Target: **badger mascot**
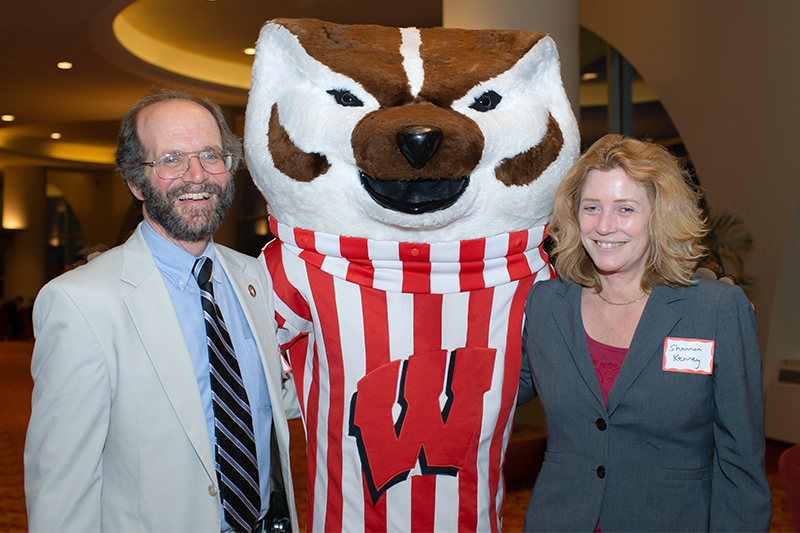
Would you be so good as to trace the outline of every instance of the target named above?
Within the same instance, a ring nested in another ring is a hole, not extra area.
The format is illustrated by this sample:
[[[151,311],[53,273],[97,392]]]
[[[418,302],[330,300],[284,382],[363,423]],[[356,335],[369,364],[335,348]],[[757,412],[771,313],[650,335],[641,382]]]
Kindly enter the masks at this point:
[[[542,245],[554,190],[576,158],[579,147],[577,125],[563,89],[555,43],[543,33],[516,31],[481,31],[338,25],[315,20],[279,19],[265,24],[259,37],[246,116],[245,146],[250,173],[269,205],[271,231],[276,237],[262,253],[274,283],[277,326],[295,380],[307,437],[309,503],[306,527],[313,531],[499,531],[504,497],[502,466],[512,424],[520,367],[524,299],[533,282],[552,276]]]

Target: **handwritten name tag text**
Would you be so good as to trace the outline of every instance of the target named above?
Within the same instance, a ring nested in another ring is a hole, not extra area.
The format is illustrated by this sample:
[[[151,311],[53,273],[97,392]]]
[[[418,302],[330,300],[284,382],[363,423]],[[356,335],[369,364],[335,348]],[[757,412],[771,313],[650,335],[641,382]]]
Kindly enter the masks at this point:
[[[664,347],[663,364],[662,368],[666,371],[691,373],[709,375],[713,373],[714,341],[701,339],[668,338],[665,339]]]

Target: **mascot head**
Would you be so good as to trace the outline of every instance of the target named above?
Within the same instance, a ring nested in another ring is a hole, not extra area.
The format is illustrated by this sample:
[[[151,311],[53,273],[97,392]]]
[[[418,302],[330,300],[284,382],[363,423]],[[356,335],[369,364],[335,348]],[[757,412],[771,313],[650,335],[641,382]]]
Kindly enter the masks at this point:
[[[248,166],[254,180],[267,201],[270,212],[282,224],[324,233],[380,240],[435,243],[481,238],[542,225],[550,218],[553,192],[579,153],[578,128],[562,85],[556,45],[546,34],[520,31],[396,28],[366,25],[341,25],[309,19],[278,19],[265,24],[258,40],[246,116],[245,145]]]

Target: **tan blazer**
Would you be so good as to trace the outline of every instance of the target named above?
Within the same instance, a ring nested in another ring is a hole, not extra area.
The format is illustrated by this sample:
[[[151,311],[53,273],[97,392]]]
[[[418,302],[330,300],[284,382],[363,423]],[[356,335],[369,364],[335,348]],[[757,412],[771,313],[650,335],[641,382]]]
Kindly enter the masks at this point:
[[[220,531],[221,509],[214,459],[194,369],[166,286],[139,228],[128,241],[79,268],[50,281],[40,292],[34,305],[34,328],[36,340],[32,361],[33,390],[32,413],[25,445],[25,487],[30,531]],[[215,244],[215,254],[229,278],[260,351],[267,380],[283,474],[294,530],[298,530],[289,463],[289,438],[283,394],[292,394],[294,386],[282,387],[282,374],[275,336],[271,283],[260,261]],[[289,396],[293,416],[298,414],[296,400]]]

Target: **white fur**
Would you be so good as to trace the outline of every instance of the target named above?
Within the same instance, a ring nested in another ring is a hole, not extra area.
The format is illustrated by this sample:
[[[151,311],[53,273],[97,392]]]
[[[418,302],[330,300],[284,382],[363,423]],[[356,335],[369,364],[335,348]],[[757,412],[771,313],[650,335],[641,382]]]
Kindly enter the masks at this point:
[[[453,103],[452,109],[469,117],[479,125],[485,138],[485,147],[478,166],[471,175],[470,185],[460,199],[449,209],[418,215],[400,213],[378,206],[361,186],[350,141],[353,128],[366,114],[378,109],[379,104],[358,81],[334,72],[308,55],[289,31],[273,22],[264,26],[258,41],[245,126],[245,147],[249,169],[256,184],[268,202],[270,213],[284,224],[325,233],[391,241],[448,242],[485,237],[533,227],[548,221],[552,210],[552,197],[556,187],[577,157],[579,146],[577,125],[563,89],[555,43],[548,37],[544,38],[509,70],[475,87],[464,97]],[[267,133],[271,108],[276,101],[279,108],[281,123],[296,146],[306,152],[323,154],[331,165],[327,172],[308,183],[297,182],[275,169],[269,154]],[[558,158],[530,185],[508,187],[494,177],[494,169],[505,159],[526,151],[539,143],[546,131],[549,112],[557,120],[564,137],[564,146]],[[468,107],[480,94],[492,89],[504,97],[493,111],[481,113]],[[341,107],[326,90],[347,89],[364,102],[364,107]],[[411,87],[422,86],[411,53],[405,51]],[[412,46],[412,33],[403,29],[403,48]]]
[[[407,75],[412,95],[416,97],[419,93],[424,82],[424,73],[423,62],[420,55],[421,37],[419,29],[415,28],[405,28],[401,30],[402,40],[400,52],[403,57],[403,66]]]

